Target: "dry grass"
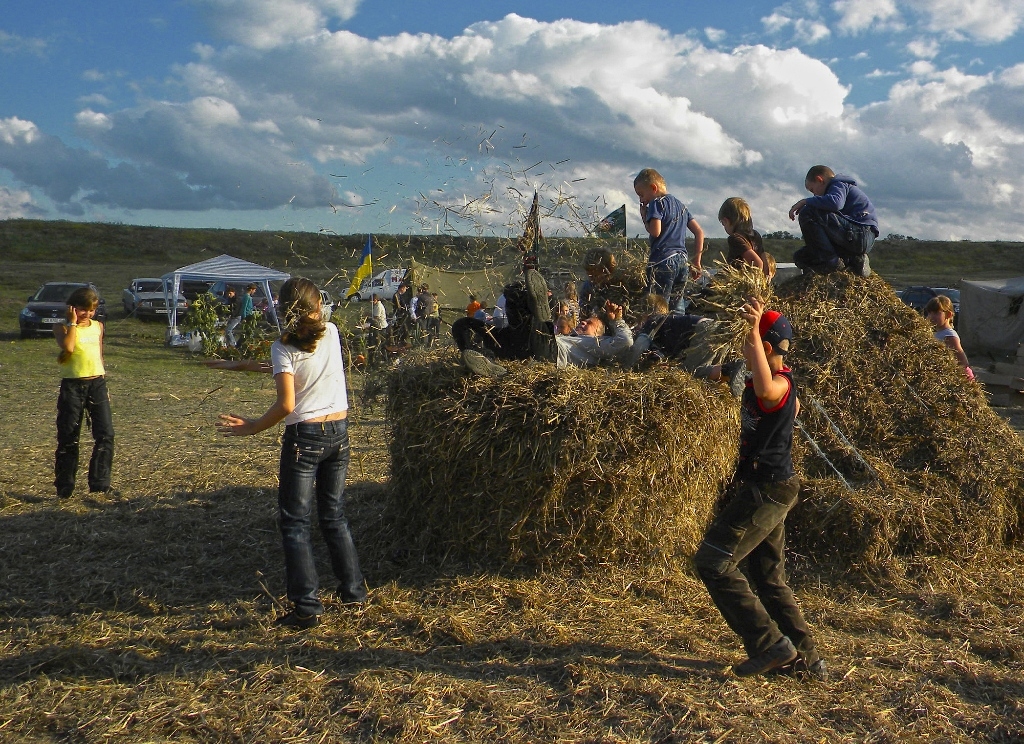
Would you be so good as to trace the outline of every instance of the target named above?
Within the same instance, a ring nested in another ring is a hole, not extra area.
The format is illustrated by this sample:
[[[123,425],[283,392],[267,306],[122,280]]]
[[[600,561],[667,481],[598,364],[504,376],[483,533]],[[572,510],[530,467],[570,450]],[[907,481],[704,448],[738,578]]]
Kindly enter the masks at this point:
[[[281,631],[271,625],[284,586],[275,517],[276,434],[243,441],[217,439],[211,425],[217,411],[259,412],[273,399],[269,378],[206,370],[128,324],[112,324],[108,355],[118,449],[115,458],[115,498],[55,500],[50,486],[56,389],[51,342],[3,342],[0,347],[5,384],[0,391],[0,490],[0,742],[380,741],[739,742],[1014,742],[1024,737],[1024,643],[1020,629],[1024,583],[1020,553],[971,538],[974,568],[939,550],[916,554],[913,573],[898,578],[835,572],[812,561],[799,546],[793,556],[794,584],[835,675],[827,686],[782,679],[737,681],[726,670],[742,651],[685,565],[685,557],[655,570],[626,565],[493,570],[468,561],[424,562],[418,552],[393,552],[392,526],[384,521],[389,439],[381,406],[358,407],[352,424],[353,460],[349,480],[351,518],[372,589],[369,603],[356,610],[337,604],[328,592],[325,623],[306,634]],[[965,484],[980,475],[974,460],[963,465]],[[843,469],[852,467],[831,442],[826,445]],[[850,435],[857,428],[844,418],[837,423]],[[981,417],[972,426],[996,425]]]

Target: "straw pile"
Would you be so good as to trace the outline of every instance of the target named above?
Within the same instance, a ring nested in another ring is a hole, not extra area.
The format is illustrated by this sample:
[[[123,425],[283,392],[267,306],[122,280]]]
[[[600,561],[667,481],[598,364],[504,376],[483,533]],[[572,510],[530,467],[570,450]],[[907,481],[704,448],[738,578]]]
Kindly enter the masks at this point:
[[[510,374],[496,380],[469,377],[448,354],[403,364],[392,374],[388,397],[392,466],[391,493],[386,520],[399,544],[436,554],[543,565],[558,562],[661,564],[695,548],[725,479],[734,467],[738,436],[738,410],[734,400],[681,372],[668,370],[641,375],[614,370],[557,370],[550,364],[509,364]]]
[[[795,372],[803,406],[803,432],[797,431],[798,460],[805,479],[802,504],[787,521],[791,545],[816,557],[874,569],[895,569],[914,556],[941,555],[964,561],[988,548],[1003,545],[1019,536],[1024,505],[1024,457],[1019,436],[988,405],[982,387],[966,378],[950,352],[934,339],[928,322],[897,299],[892,289],[876,275],[866,280],[842,272],[828,277],[798,278],[778,289],[777,307],[793,322],[797,342],[788,359]]]

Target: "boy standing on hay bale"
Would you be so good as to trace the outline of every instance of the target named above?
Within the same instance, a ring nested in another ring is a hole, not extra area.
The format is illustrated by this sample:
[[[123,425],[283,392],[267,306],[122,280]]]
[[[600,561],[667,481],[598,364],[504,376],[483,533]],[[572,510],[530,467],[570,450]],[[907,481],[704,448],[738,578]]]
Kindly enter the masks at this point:
[[[835,174],[831,168],[817,164],[809,170],[805,178],[805,187],[813,196],[794,203],[789,211],[790,220],[798,219],[805,245],[794,253],[793,262],[806,273],[829,274],[837,270],[841,259],[848,270],[858,276],[867,277],[871,274],[868,256],[879,233],[877,217],[871,201],[851,177]]]
[[[742,397],[742,424],[739,459],[727,502],[707,530],[694,558],[695,568],[730,628],[742,638],[749,659],[731,667],[739,678],[779,671],[825,680],[826,664],[819,656],[804,617],[786,581],[784,551],[784,519],[797,500],[800,484],[792,465],[793,426],[800,407],[790,370],[783,361],[792,341],[792,328],[787,319],[776,311],[766,311],[759,299],[751,299],[741,310],[750,327],[742,349],[751,374]],[[738,566],[745,560],[756,595]]]
[[[668,193],[666,182],[658,171],[649,168],[641,170],[634,180],[634,189],[640,200],[639,206],[641,218],[650,238],[650,252],[647,265],[647,293],[663,295],[670,304],[674,292],[680,296],[675,309],[684,310],[683,288],[692,271],[685,245],[685,234],[687,229],[694,235],[694,259],[692,265],[693,278],[700,277],[704,235],[702,228],[678,199]]]

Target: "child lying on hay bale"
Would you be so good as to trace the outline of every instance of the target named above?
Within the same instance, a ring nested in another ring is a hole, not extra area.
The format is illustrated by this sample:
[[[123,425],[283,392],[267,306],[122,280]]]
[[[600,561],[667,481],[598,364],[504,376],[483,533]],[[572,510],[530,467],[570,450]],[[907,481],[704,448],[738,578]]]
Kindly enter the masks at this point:
[[[443,555],[470,556],[488,562],[524,561],[536,564],[579,562],[660,563],[674,560],[676,552],[693,553],[724,481],[734,467],[739,429],[738,408],[733,397],[680,371],[662,370],[643,375],[611,370],[558,369],[550,364],[510,364],[508,374],[500,378],[470,377],[448,357],[435,357],[396,368],[390,380],[388,403],[392,431],[390,521],[400,541]]]

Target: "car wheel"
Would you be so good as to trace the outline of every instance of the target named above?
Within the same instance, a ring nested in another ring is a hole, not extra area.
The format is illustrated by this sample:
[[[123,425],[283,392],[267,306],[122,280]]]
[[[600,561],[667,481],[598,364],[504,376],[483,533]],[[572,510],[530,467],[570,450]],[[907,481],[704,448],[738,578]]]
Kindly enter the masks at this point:
[[[25,329],[20,329],[20,338],[23,339],[28,339],[32,337],[32,333],[29,331]]]
[[[359,294],[357,293],[350,298],[349,299],[350,302],[359,302],[361,298]]]

